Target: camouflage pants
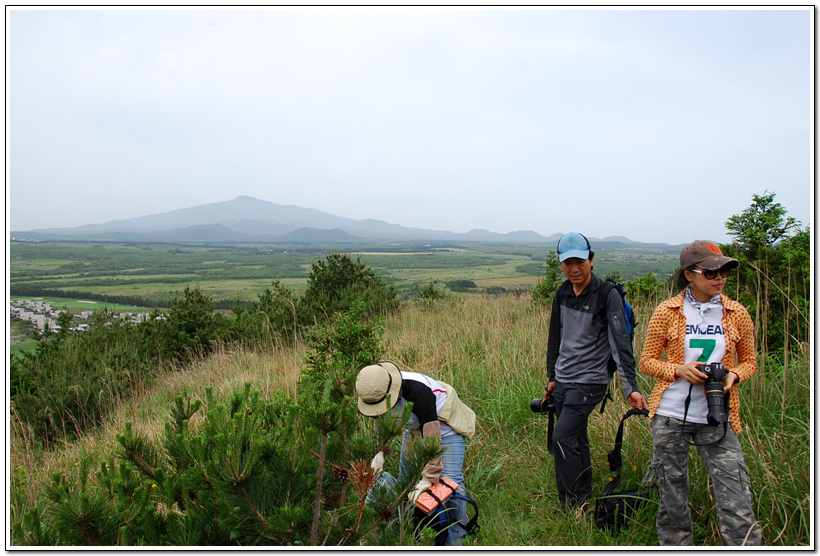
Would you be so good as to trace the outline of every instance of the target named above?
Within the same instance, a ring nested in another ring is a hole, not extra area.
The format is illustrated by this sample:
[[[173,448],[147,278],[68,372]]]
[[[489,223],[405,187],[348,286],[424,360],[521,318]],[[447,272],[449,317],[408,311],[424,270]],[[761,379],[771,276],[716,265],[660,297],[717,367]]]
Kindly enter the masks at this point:
[[[688,468],[690,445],[687,441],[709,445],[697,446],[698,453],[709,471],[714,489],[719,529],[725,546],[760,545],[760,527],[755,518],[748,472],[737,436],[729,425],[724,437],[717,443],[711,444],[723,435],[724,427],[687,422],[684,426],[681,420],[656,415],[651,421],[654,449],[653,459],[649,474],[654,475],[660,495],[659,510],[656,526],[660,544],[670,546],[693,546],[693,527],[689,499],[690,489]]]

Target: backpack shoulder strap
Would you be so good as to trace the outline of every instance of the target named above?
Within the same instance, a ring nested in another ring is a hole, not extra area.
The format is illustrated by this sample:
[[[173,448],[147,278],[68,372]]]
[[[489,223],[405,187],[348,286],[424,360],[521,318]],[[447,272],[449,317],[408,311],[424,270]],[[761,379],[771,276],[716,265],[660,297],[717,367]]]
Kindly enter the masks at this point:
[[[608,327],[608,322],[606,314],[606,306],[609,293],[616,285],[613,281],[609,280],[603,280],[597,294],[596,309],[594,316],[600,319],[604,328]],[[608,388],[604,399],[601,404],[600,411],[603,415],[605,409],[607,400],[613,400],[612,396]],[[610,377],[612,377],[616,369],[616,365],[614,360],[611,356],[607,364]]]
[[[607,324],[606,313],[606,308],[607,300],[610,291],[616,287],[616,284],[610,280],[604,280],[598,290],[597,299],[597,304],[595,313],[596,317],[600,317],[605,325]]]
[[[463,500],[472,506],[474,510],[474,514],[467,524],[463,526],[467,535],[477,534],[481,528],[478,523],[479,513],[478,506],[476,502],[467,496],[456,493],[452,496],[455,499]]]

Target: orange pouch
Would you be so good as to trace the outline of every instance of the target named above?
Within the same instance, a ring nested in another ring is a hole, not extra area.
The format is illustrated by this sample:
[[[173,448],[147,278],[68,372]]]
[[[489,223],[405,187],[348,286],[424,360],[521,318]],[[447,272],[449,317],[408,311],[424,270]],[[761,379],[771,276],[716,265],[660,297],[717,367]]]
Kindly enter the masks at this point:
[[[442,476],[437,484],[431,486],[424,490],[418,497],[414,505],[426,514],[442,504],[448,498],[457,490],[458,484],[446,477]]]

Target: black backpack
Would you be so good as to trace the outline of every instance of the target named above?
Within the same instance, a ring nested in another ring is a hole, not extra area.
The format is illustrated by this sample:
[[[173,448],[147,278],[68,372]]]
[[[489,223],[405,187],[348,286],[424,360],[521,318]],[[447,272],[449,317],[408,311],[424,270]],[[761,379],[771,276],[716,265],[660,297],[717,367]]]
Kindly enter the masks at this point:
[[[610,290],[614,289],[619,293],[624,304],[624,309],[626,320],[627,330],[630,337],[630,341],[634,341],[634,333],[638,323],[633,310],[631,306],[626,299],[626,291],[624,283],[616,281],[608,277],[601,286],[597,301],[596,316],[602,319],[605,325],[607,324],[606,313],[606,302]]]
[[[613,450],[608,453],[608,459],[610,470],[616,474],[609,482],[595,502],[595,520],[598,527],[613,534],[628,526],[628,519],[640,508],[650,501],[655,499],[655,488],[644,486],[620,491],[616,491],[621,482],[622,456],[621,452],[623,440],[624,424],[627,419],[633,415],[649,416],[649,411],[645,409],[629,409],[622,418],[616,436]]]

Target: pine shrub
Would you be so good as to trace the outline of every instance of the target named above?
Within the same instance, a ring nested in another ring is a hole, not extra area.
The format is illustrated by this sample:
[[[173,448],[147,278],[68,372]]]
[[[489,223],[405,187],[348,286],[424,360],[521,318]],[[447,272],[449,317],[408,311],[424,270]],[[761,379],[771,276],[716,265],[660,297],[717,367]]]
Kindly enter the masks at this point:
[[[397,443],[409,415],[407,410],[400,420],[389,417],[368,420],[358,413],[352,386],[357,368],[378,358],[381,321],[362,319],[363,303],[355,302],[350,312],[337,314],[335,320],[318,329],[295,400],[281,393],[267,400],[248,382],[228,400],[218,400],[209,387],[203,401],[184,391],[175,397],[162,437],[150,438],[138,433],[130,421],[117,436],[118,453],[100,465],[92,481],[89,460],[82,457],[70,474],[56,473],[42,498],[12,525],[13,545],[142,546],[300,546],[415,543],[411,523],[406,513],[406,496],[426,463],[442,451],[436,442],[420,442],[413,449],[404,483],[382,484],[369,462],[379,450],[389,454]],[[394,476],[398,458],[391,458]],[[25,488],[21,479],[16,488]]]

